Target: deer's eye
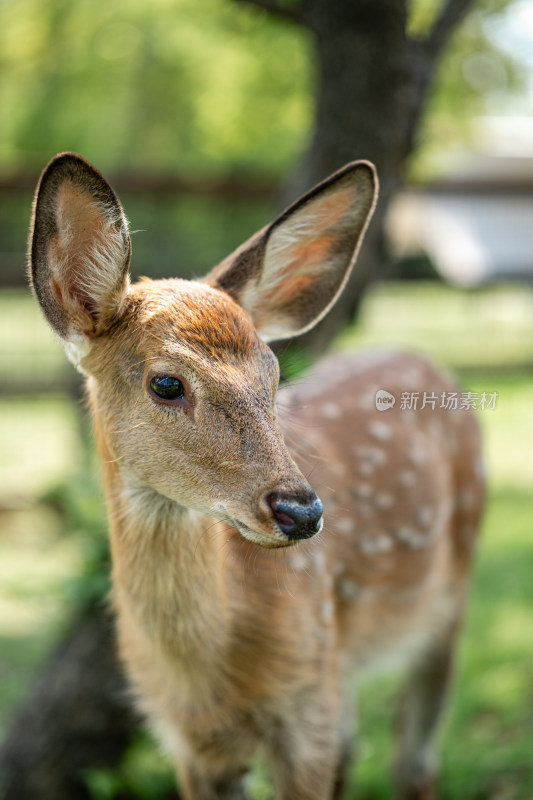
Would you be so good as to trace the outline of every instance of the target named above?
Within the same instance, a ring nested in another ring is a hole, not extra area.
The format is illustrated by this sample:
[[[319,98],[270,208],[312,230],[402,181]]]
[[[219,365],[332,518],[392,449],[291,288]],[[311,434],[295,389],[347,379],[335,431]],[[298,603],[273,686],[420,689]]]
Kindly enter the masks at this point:
[[[156,396],[167,401],[180,400],[184,397],[185,391],[183,384],[179,379],[171,376],[162,375],[153,377],[150,381],[150,389]]]

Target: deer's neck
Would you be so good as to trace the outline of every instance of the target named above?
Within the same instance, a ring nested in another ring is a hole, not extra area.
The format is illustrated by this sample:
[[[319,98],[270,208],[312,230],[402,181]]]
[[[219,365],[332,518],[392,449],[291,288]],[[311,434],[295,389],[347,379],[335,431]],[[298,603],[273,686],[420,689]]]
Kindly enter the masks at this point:
[[[115,603],[119,614],[124,613],[133,619],[155,646],[196,663],[200,654],[205,658],[214,657],[227,636],[229,625],[224,575],[226,554],[220,540],[220,522],[183,507],[126,476],[115,473],[113,484],[108,489]]]

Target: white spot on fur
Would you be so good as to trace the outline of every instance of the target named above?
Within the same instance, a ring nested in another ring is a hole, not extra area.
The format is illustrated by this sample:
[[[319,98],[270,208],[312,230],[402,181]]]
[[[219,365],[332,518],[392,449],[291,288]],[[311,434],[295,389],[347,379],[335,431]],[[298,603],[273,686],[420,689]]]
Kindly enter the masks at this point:
[[[373,495],[374,491],[372,486],[368,483],[362,483],[355,484],[353,491],[354,496],[360,499],[369,499]]]
[[[370,475],[376,468],[385,464],[388,459],[387,453],[381,448],[369,445],[359,445],[354,448],[354,455],[361,460],[358,470],[361,475]]]
[[[373,500],[375,507],[381,510],[386,510],[391,508],[394,504],[394,498],[392,494],[388,493],[378,493]]]
[[[421,384],[423,377],[423,372],[416,368],[409,368],[402,373],[402,384],[409,390],[414,390],[418,388]]]
[[[304,572],[308,569],[310,565],[309,560],[305,554],[297,551],[290,553],[289,562],[293,570],[297,572]]]
[[[325,554],[323,550],[318,548],[313,551],[312,556],[313,563],[316,575],[320,575],[324,574],[325,570]]]
[[[390,536],[386,534],[376,534],[375,536],[362,538],[359,542],[360,549],[367,555],[376,555],[391,550],[394,544]]]
[[[341,415],[341,409],[336,403],[328,402],[324,403],[321,409],[321,414],[328,419],[338,419]]]
[[[334,615],[334,605],[332,601],[328,599],[322,603],[321,612],[321,619],[325,624],[329,624],[332,620]]]
[[[395,536],[397,540],[413,549],[419,549],[425,547],[430,543],[431,537],[406,526],[403,526],[395,530]]]
[[[344,578],[339,581],[338,586],[338,590],[339,594],[344,600],[351,601],[355,599],[360,591],[358,586],[355,581],[349,578]]]
[[[423,526],[429,526],[433,522],[434,516],[433,510],[430,506],[425,506],[417,509],[415,513],[415,519],[417,523]]]
[[[353,519],[348,517],[342,517],[334,522],[334,526],[340,533],[347,534],[352,533],[355,529],[355,524]]]
[[[419,438],[415,438],[410,444],[407,454],[412,463],[419,465],[427,461],[428,453],[427,445]]]
[[[407,488],[413,487],[417,483],[417,478],[416,473],[411,470],[403,470],[399,473],[398,480],[401,485]]]
[[[391,438],[393,434],[393,429],[390,424],[380,420],[373,420],[368,426],[368,431],[371,435],[379,440],[387,440]]]
[[[298,394],[293,397],[299,407],[304,408],[308,407],[304,404],[304,400],[319,398],[323,398],[324,394],[324,390],[323,386],[320,382],[312,381],[302,381],[301,386],[303,387],[304,391],[302,395]]]
[[[381,552],[385,552],[391,550],[394,546],[394,542],[392,538],[387,534],[382,534],[377,537],[377,544]]]

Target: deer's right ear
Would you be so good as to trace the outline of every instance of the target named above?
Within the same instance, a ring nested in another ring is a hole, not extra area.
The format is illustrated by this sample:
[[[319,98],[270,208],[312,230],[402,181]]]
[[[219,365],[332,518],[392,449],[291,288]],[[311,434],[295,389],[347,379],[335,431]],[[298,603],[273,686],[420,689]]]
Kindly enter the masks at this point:
[[[69,357],[77,364],[88,351],[92,339],[104,330],[119,312],[129,284],[128,269],[131,250],[127,221],[116,195],[101,175],[83,159],[73,153],[64,153],[55,157],[43,171],[35,196],[29,244],[29,263],[31,284],[48,321],[64,342]]]
[[[258,233],[211,272],[204,280],[227,293],[249,313],[259,334],[267,341],[297,336],[311,328],[329,311],[344,288],[375,205],[377,193],[377,178],[374,166],[365,160],[348,164],[299,199],[269,226]]]

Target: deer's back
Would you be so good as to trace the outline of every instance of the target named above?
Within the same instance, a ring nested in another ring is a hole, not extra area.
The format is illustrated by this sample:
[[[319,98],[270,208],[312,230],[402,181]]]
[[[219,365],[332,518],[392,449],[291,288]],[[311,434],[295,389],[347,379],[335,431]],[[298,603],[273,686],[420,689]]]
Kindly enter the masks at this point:
[[[392,653],[409,655],[425,644],[429,636],[445,629],[463,598],[466,576],[483,503],[483,485],[478,426],[472,411],[462,407],[461,389],[423,358],[405,354],[378,352],[360,355],[335,355],[321,362],[313,372],[280,394],[280,414],[286,438],[299,465],[324,502],[324,529],[319,542],[304,543],[290,559],[303,572],[316,572],[317,549],[331,583],[333,608],[344,647],[362,667]],[[395,406],[380,411],[376,406],[376,393],[383,389],[395,397]],[[406,408],[412,396],[417,398],[416,408]],[[458,408],[453,409],[455,394]]]

